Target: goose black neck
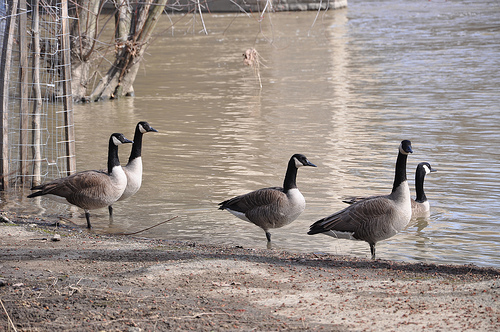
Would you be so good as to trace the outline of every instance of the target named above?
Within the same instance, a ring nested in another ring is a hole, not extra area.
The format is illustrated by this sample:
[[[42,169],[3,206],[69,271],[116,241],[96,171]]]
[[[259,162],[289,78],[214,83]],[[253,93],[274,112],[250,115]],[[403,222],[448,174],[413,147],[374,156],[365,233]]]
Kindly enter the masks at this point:
[[[404,153],[399,152],[396,163],[395,174],[394,182],[393,185],[392,192],[396,191],[396,190],[403,182],[407,181],[406,169],[407,161],[407,154],[402,154]]]
[[[427,199],[424,190],[424,179],[426,174],[425,171],[418,169],[415,175],[415,181],[416,197],[415,201],[421,203],[425,202]]]
[[[142,144],[143,134],[140,130],[138,126],[137,126],[135,131],[131,153],[129,157],[129,162],[135,159],[136,158],[141,157],[142,148]]]
[[[114,144],[113,139],[113,137],[111,137],[109,142],[108,153],[108,174],[111,174],[114,167],[120,165],[118,154],[118,146]]]
[[[296,182],[297,170],[298,170],[295,164],[295,159],[291,158],[288,164],[283,186],[285,192],[286,192],[291,189],[296,188],[297,188]]]

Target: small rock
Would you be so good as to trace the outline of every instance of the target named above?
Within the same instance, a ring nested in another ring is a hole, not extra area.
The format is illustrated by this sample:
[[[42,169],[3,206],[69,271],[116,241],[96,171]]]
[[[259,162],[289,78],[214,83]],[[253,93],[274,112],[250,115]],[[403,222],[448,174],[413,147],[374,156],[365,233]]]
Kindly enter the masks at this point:
[[[127,331],[130,332],[141,332],[142,330],[141,328],[137,327],[129,327]]]
[[[62,240],[61,239],[61,238],[60,234],[54,234],[52,238],[51,237],[51,241],[55,241],[54,242]]]

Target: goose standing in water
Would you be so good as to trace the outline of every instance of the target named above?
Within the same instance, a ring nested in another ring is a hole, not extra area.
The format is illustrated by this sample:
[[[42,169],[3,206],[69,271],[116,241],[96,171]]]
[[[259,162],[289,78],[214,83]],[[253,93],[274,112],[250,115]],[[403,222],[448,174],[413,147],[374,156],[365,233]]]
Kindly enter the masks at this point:
[[[306,203],[296,184],[297,171],[299,167],[306,166],[317,167],[301,154],[294,154],[289,161],[283,185],[283,187],[276,187],[264,188],[242,195],[232,198],[221,203],[219,209],[228,211],[240,219],[253,223],[262,228],[265,232],[268,243],[271,242],[271,235],[269,229],[279,228],[289,224],[293,221],[304,211]]]
[[[430,204],[428,201],[424,191],[424,182],[426,174],[437,171],[438,170],[432,169],[431,165],[427,162],[422,162],[417,165],[415,176],[415,181],[416,199],[411,198],[412,214],[412,218],[424,217],[429,215],[430,209]],[[351,197],[342,201],[348,204],[353,204],[359,201],[366,199],[368,197]]]
[[[27,196],[29,198],[46,195],[47,197],[63,203],[71,204],[84,209],[87,222],[87,226],[90,230],[91,227],[89,210],[101,208],[109,206],[121,197],[127,185],[127,178],[120,164],[118,154],[118,146],[125,143],[134,143],[126,138],[122,133],[115,133],[110,136],[108,150],[107,172],[99,170],[89,170],[76,173],[64,178],[60,178],[44,184],[32,187],[31,190],[39,190]]]
[[[432,168],[430,164],[426,162],[422,162],[417,165],[415,176],[415,182],[416,196],[415,200],[411,199],[412,211],[412,217],[415,218],[429,216],[430,210],[430,204],[425,194],[424,189],[424,180],[426,175],[437,170]]]
[[[142,144],[143,134],[150,132],[158,132],[157,130],[150,126],[148,122],[142,121],[136,125],[133,143],[130,156],[127,165],[122,166],[127,178],[127,185],[122,195],[118,200],[119,201],[123,200],[132,196],[140,189],[142,182],[142,177],[143,169],[141,153],[142,151]],[[113,217],[113,208],[111,204],[108,207],[110,217]]]
[[[413,153],[410,140],[403,140],[400,145],[395,170],[395,176],[392,191],[389,195],[381,196],[372,196],[353,204],[346,208],[320,220],[311,225],[308,234],[311,235],[321,233],[335,237],[356,240],[362,240],[369,243],[372,259],[375,259],[375,246],[377,242],[390,238],[406,227],[411,218],[411,203],[410,192],[407,180],[406,169],[408,153]]]

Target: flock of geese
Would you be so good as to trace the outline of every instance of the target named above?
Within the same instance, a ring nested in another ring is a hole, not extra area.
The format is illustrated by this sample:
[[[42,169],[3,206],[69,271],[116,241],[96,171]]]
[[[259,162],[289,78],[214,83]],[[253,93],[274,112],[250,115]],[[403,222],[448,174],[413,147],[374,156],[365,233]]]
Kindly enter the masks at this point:
[[[372,257],[375,260],[375,247],[377,242],[390,238],[405,228],[413,217],[428,215],[430,207],[424,191],[424,179],[426,174],[435,171],[428,162],[418,164],[415,175],[416,199],[411,198],[406,172],[407,156],[413,152],[410,140],[403,140],[399,146],[393,186],[390,194],[366,197],[353,197],[343,201],[349,206],[313,223],[307,234],[323,234],[338,238],[366,241],[369,245]],[[112,203],[131,197],[140,189],[142,181],[142,161],[141,154],[143,134],[158,131],[143,120],[136,125],[133,142],[120,133],[113,133],[109,140],[107,170],[93,170],[83,171],[30,188],[36,191],[27,197],[45,196],[60,202],[74,205],[84,210],[88,228],[91,228],[90,217],[90,210],[108,207],[111,218],[113,214]],[[294,154],[289,161],[282,187],[272,187],[259,189],[227,200],[219,203],[219,209],[226,210],[241,219],[252,223],[263,229],[268,242],[272,242],[269,230],[286,226],[295,220],[304,211],[306,203],[304,197],[299,190],[296,183],[297,169],[303,166],[317,167],[302,154]],[[127,164],[121,167],[118,156],[118,145],[133,143],[131,153]]]

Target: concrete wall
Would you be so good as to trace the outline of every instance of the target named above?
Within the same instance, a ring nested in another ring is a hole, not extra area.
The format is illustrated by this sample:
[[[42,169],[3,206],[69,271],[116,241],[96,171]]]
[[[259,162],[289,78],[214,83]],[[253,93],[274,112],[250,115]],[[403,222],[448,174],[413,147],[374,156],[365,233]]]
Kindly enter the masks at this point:
[[[271,0],[272,7],[265,10],[274,11],[302,11],[324,9],[335,9],[347,7],[347,0],[276,0]],[[266,0],[204,0],[200,0],[201,5],[205,1],[207,2],[201,8],[205,7],[204,10],[212,12],[238,12],[242,9],[248,12],[260,12],[266,7]],[[180,5],[189,10],[194,10],[196,4],[189,0],[180,0]]]
[[[329,9],[335,9],[347,7],[347,0],[270,0],[271,7],[266,8],[266,10],[278,12],[279,11],[300,11],[317,10],[321,8],[322,10]],[[246,12],[261,12],[266,6],[267,0],[199,0],[203,12],[240,12],[243,10]],[[198,9],[197,0],[172,0],[167,3],[166,9],[169,13],[182,12],[193,12]],[[114,10],[114,5],[108,1],[104,5],[105,10]]]

